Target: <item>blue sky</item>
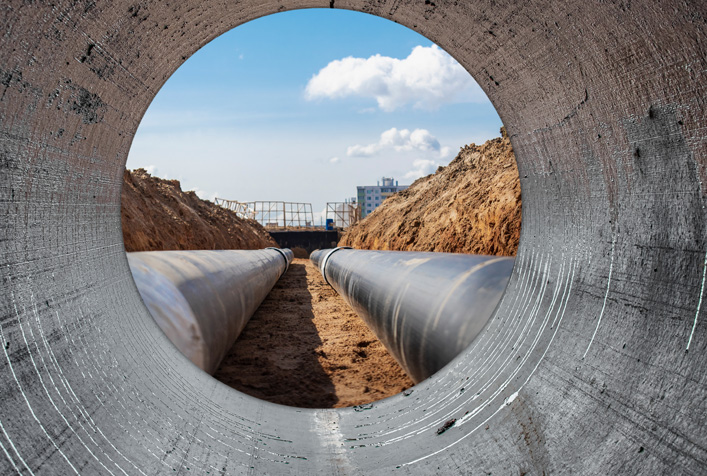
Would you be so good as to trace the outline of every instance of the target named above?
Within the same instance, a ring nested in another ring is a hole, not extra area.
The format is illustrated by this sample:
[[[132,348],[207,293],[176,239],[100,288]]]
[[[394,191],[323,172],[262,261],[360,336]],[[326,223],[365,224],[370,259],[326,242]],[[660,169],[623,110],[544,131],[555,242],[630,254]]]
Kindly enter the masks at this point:
[[[269,200],[311,202],[316,213],[324,210],[327,201],[341,201],[356,195],[356,185],[372,185],[383,176],[393,176],[404,185],[452,160],[461,146],[497,137],[501,122],[494,108],[468,74],[443,51],[413,31],[385,19],[345,10],[313,9],[280,13],[246,23],[212,41],[186,61],[160,90],[142,120],[129,153],[127,168],[143,167],[164,178],[179,179],[184,190],[194,189],[203,198],[218,197],[242,201]]]

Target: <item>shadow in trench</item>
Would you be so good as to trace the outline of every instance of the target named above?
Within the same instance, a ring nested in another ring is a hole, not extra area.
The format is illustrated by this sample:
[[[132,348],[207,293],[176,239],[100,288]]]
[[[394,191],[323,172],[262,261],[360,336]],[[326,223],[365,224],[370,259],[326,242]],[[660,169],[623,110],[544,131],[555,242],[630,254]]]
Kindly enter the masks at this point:
[[[316,350],[323,343],[313,322],[312,297],[308,289],[305,264],[292,263],[287,273],[280,279],[253,316],[231,349],[214,375],[216,379],[244,393],[274,403],[307,408],[331,408],[337,401],[333,382],[320,363]]]

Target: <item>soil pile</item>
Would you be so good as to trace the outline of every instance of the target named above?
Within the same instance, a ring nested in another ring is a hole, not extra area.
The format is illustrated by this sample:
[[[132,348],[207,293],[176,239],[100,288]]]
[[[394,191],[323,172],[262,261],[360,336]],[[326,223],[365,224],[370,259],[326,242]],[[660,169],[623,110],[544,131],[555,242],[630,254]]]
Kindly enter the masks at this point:
[[[463,147],[455,159],[446,167],[440,167],[435,174],[418,179],[409,188],[386,199],[381,206],[363,220],[349,229],[338,245],[363,249],[429,251],[467,253],[506,256],[515,256],[518,244],[521,222],[521,194],[518,172],[511,144],[503,128],[502,137],[491,140],[480,146],[473,144]]]
[[[412,382],[382,344],[348,305],[324,280],[319,271],[309,260],[294,259],[287,273],[279,281],[251,319],[214,375],[218,380],[249,395],[276,403],[307,408],[323,408],[353,406],[371,402],[396,394],[412,386]]]
[[[241,219],[233,212],[216,205],[209,201],[200,199],[193,191],[182,192],[179,181],[152,177],[145,169],[125,170],[122,191],[121,220],[126,251],[186,250],[207,249],[259,249],[278,245],[257,221]]]

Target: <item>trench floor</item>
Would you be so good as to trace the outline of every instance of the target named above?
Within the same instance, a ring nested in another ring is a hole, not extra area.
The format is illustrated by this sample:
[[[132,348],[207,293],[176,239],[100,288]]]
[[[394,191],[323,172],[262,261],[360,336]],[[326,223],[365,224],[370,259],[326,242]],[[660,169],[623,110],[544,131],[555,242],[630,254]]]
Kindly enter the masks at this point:
[[[353,406],[371,402],[393,395],[411,387],[413,383],[376,337],[348,305],[323,279],[316,267],[307,259],[294,259],[288,271],[279,281],[251,319],[215,374],[215,378],[246,394],[275,403],[306,408],[327,408]]]

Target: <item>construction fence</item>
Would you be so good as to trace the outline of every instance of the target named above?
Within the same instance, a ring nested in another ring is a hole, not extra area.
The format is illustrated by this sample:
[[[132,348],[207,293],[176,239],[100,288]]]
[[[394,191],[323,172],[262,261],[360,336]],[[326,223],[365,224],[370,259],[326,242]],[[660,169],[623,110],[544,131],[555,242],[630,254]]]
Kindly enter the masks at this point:
[[[215,204],[233,211],[242,218],[255,220],[268,229],[299,228],[324,228],[324,222],[317,226],[314,222],[314,216],[311,203],[272,201],[260,201],[242,202],[219,198],[215,198]],[[327,227],[346,229],[360,220],[360,208],[356,202],[328,202],[325,214]]]
[[[256,221],[266,228],[305,228],[314,226],[314,219],[311,203],[290,202],[276,201],[262,201],[242,202],[231,200],[216,198],[214,202],[218,205],[233,211],[242,218],[251,219]]]

